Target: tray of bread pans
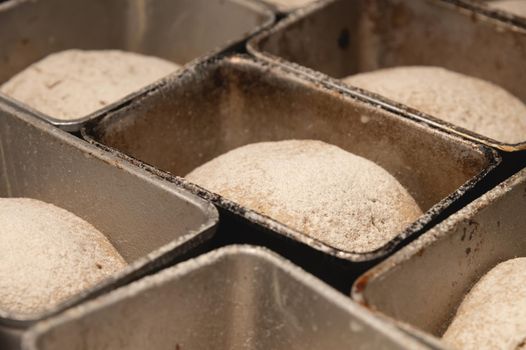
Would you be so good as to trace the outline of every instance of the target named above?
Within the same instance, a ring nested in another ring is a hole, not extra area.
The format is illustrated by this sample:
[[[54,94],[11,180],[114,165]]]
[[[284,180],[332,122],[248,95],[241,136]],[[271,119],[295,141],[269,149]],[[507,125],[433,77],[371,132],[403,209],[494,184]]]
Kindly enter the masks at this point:
[[[398,252],[360,277],[354,284],[352,296],[355,300],[365,305],[374,312],[388,317],[405,329],[415,334],[425,333],[439,338],[444,334],[464,297],[481,277],[501,262],[518,257],[526,257],[526,218],[524,214],[526,207],[526,169],[524,169],[444,221]]]
[[[374,317],[365,309],[283,258],[261,247],[242,245],[231,245],[214,251],[177,265],[66,312],[57,317],[37,324],[24,337],[23,350],[84,349],[269,349],[338,349],[349,348],[372,349],[433,349],[433,345],[412,338],[392,325]]]
[[[53,53],[71,49],[90,50],[122,50],[157,57],[177,64],[181,66],[198,57],[224,52],[244,44],[245,40],[258,31],[274,23],[274,15],[266,6],[250,0],[132,0],[128,1],[114,0],[83,0],[79,1],[59,0],[34,1],[30,0],[12,0],[0,5],[0,85],[30,65]],[[81,125],[98,114],[113,108],[114,104],[109,101],[107,105],[101,105],[100,110],[75,119],[68,119],[35,111],[38,116],[67,131],[78,131]],[[24,103],[19,103],[22,108],[32,109]]]
[[[224,241],[266,245],[343,291],[349,291],[353,276],[391,253],[434,223],[462,206],[462,198],[480,184],[502,160],[498,153],[486,146],[463,138],[384,105],[374,103],[348,90],[335,87],[280,65],[267,63],[242,56],[203,60],[164,80],[151,89],[126,101],[119,107],[88,124],[82,131],[83,137],[91,143],[188,189],[205,199],[212,201],[220,210],[223,234],[218,234]],[[323,141],[375,162],[396,178],[409,191],[424,213],[410,225],[376,249],[368,251],[346,251],[336,248],[322,239],[313,238],[280,222],[186,181],[183,176],[209,160],[233,149],[250,143],[288,139],[311,139]]]
[[[272,28],[261,33],[248,42],[248,51],[261,59],[290,67],[302,73],[312,75],[343,88],[351,89],[367,97],[373,97],[394,105],[417,118],[425,118],[435,125],[505,151],[526,150],[526,134],[523,142],[509,143],[492,139],[446,122],[424,113],[366,91],[345,85],[339,80],[354,74],[401,66],[436,66],[490,82],[505,89],[520,100],[526,102],[526,70],[523,65],[526,54],[526,26],[523,21],[513,19],[485,9],[471,1],[451,0],[358,0],[354,1],[340,0],[329,0],[316,3],[304,9],[295,12]]]
[[[44,319],[74,305],[95,297],[174,263],[196,255],[209,248],[218,222],[218,214],[214,206],[184,190],[134,166],[75,137],[27,113],[16,105],[0,102],[0,197],[26,197],[50,203],[67,210],[88,222],[103,233],[127,263],[127,267],[100,283],[66,300],[60,304],[38,313],[20,314],[0,309],[0,349],[17,349],[22,332],[36,321]]]

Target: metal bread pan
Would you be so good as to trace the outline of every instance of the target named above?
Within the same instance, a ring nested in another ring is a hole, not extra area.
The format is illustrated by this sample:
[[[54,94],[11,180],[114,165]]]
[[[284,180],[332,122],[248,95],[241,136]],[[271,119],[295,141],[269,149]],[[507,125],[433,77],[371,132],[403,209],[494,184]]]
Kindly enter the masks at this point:
[[[182,65],[198,57],[226,51],[239,45],[257,31],[272,24],[275,16],[263,5],[251,0],[49,0],[42,1],[21,0],[14,0],[0,6],[0,84],[24,69],[31,64],[54,52],[70,49],[100,50],[115,49],[128,51],[160,57]],[[74,121],[59,120],[50,115],[36,114],[40,117],[68,131],[78,131],[83,123],[99,113],[112,108],[113,104],[105,107],[100,111]],[[30,108],[22,104],[24,108]]]
[[[284,259],[260,247],[242,246],[230,246],[212,252],[150,276],[95,300],[70,310],[53,319],[38,324],[28,332],[23,341],[23,350],[79,349],[244,349],[330,349],[356,348],[365,349],[423,349],[427,348],[396,328],[373,317],[366,310]]]
[[[474,6],[471,1],[453,0],[328,0],[294,13],[274,27],[254,37],[248,44],[249,52],[265,60],[286,65],[306,74],[321,75],[321,79],[328,79],[327,75],[336,78],[342,78],[354,74],[389,67],[416,65],[438,66],[495,83],[526,102],[526,70],[523,65],[526,54],[526,26],[497,15],[494,11],[483,11],[481,6]],[[526,141],[519,144],[507,144],[490,139],[410,109],[410,113],[429,119],[436,125],[506,151],[526,150]],[[376,95],[358,90],[367,95],[395,105],[395,101],[386,100]],[[403,110],[409,108],[399,105]]]
[[[526,256],[526,215],[526,169],[521,171],[457,213],[449,218],[391,257],[366,273],[355,282],[352,297],[377,312],[396,320],[403,328],[430,333],[437,337],[441,336],[449,324],[464,296],[481,277],[500,262],[513,258]]]
[[[60,305],[37,315],[25,316],[0,310],[0,348],[4,349],[16,343],[19,332],[35,321],[45,318],[68,307],[122,285],[191,255],[212,238],[218,219],[218,213],[213,206],[182,189],[163,181],[151,174],[129,165],[124,161],[58,129],[47,123],[26,113],[16,105],[0,104],[0,197],[28,197],[44,201],[66,209],[89,222],[104,234],[129,264],[122,272]]]
[[[500,157],[491,149],[448,133],[366,101],[348,91],[335,88],[282,67],[240,56],[233,56],[228,58],[205,60],[170,78],[83,129],[83,137],[94,144],[121,154],[125,158],[195,192],[199,196],[211,200],[220,208],[224,217],[221,226],[231,218],[246,225],[238,229],[231,228],[227,235],[239,234],[240,241],[256,239],[247,233],[247,222],[252,228],[265,230],[271,236],[279,236],[278,243],[270,248],[280,251],[292,260],[293,250],[307,248],[307,255],[316,251],[344,262],[367,262],[387,255],[406,240],[413,238],[425,225],[429,224],[453,205],[499,163]],[[324,141],[376,162],[399,180],[410,192],[426,214],[379,250],[363,253],[341,251],[289,227],[194,185],[181,178],[196,167],[230,150],[251,143],[286,139],[315,139]],[[329,270],[309,257],[304,258],[324,274]],[[292,246],[277,246],[291,240],[297,243]],[[256,244],[268,243],[267,237]]]

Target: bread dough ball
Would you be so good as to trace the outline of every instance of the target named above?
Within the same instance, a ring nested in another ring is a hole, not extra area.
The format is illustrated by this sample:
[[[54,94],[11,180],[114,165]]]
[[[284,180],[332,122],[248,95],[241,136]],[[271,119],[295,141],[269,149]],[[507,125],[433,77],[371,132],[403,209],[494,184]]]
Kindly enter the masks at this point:
[[[109,276],[123,269],[127,264],[102,233],[88,223],[71,213],[48,203],[26,198],[0,198],[0,246],[2,250],[0,257],[0,311],[25,314],[30,315],[44,311],[58,304],[105,279]]]
[[[502,262],[482,277],[466,296],[458,309],[455,317],[443,337],[444,341],[455,349],[464,350],[475,349],[479,350],[488,349],[508,349],[513,350],[526,349],[526,258],[517,258]]]
[[[526,105],[518,99],[500,87],[485,81],[436,67],[413,66],[383,69],[351,76],[342,80],[347,84],[374,92],[448,122],[496,140],[507,143],[518,143],[526,140]]]
[[[323,142],[311,140],[287,140],[289,141],[255,143],[238,148],[220,156],[197,168],[187,175],[188,180],[222,196],[262,214],[335,248],[349,252],[369,252],[384,245],[422,214],[420,208],[405,188],[383,168],[370,161]]]
[[[68,50],[52,54],[33,64],[13,77],[0,87],[1,92],[51,117],[62,120],[75,120],[86,116],[146,86],[175,71],[180,67],[175,64],[155,57],[151,57],[129,52],[124,52],[112,50],[94,51]]]
[[[308,5],[315,2],[317,0],[266,0],[266,2],[275,6],[282,11],[291,11]]]
[[[487,4],[493,8],[508,12],[515,15],[526,17],[526,0],[503,0],[499,1],[492,1]]]

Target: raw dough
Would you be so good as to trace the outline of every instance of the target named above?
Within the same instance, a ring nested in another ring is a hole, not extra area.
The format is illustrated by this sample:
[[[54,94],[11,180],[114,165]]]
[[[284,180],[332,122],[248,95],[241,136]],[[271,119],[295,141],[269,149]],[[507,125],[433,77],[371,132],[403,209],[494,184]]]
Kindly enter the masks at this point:
[[[110,50],[96,51],[68,50],[52,54],[33,64],[13,77],[0,87],[1,92],[43,113],[60,120],[72,120],[84,117],[148,85],[173,72],[180,68],[176,64],[154,57],[141,55],[134,53]]]
[[[283,11],[291,11],[299,8],[304,7],[316,1],[317,0],[266,0],[266,2],[271,4]]]
[[[0,198],[0,246],[2,250],[0,257],[0,310],[14,313],[33,314],[43,311],[94,285],[124,268],[127,264],[104,235],[88,223],[68,211],[38,200],[23,198]]]
[[[501,263],[483,276],[467,295],[458,309],[455,317],[443,337],[445,342],[456,349],[462,350],[505,349],[513,350],[526,349],[526,258],[516,258]]]
[[[287,141],[255,143],[238,148],[220,156],[197,168],[187,175],[187,179],[209,190],[291,227],[333,247],[350,252],[369,252],[382,246],[398,234],[422,214],[420,208],[405,188],[383,168],[370,161],[323,142],[310,140],[289,140]]]
[[[498,1],[492,1],[487,4],[493,8],[508,12],[515,15],[526,17],[526,0],[502,0]]]
[[[351,76],[342,80],[347,84],[377,93],[395,101],[409,106],[450,123],[505,143],[518,143],[526,140],[526,105],[518,99],[500,87],[485,81],[436,67],[413,66],[383,69]]]

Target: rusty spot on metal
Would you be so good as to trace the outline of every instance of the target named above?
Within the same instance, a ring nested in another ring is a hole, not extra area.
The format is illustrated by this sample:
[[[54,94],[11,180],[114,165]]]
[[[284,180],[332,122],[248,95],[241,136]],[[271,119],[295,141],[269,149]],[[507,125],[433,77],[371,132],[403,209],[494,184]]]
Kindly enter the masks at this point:
[[[365,274],[359,278],[355,284],[355,286],[354,287],[356,292],[361,293],[364,291],[367,286],[368,282],[370,277],[366,274]]]

